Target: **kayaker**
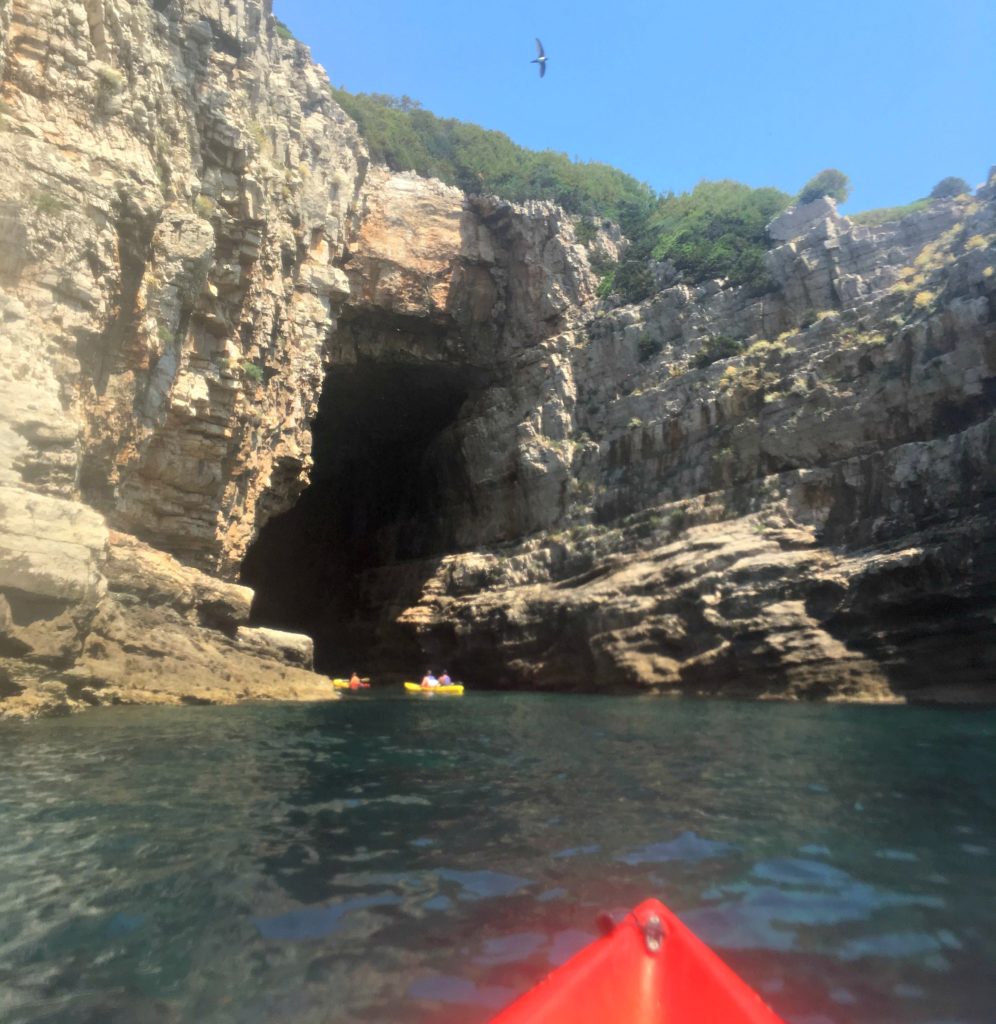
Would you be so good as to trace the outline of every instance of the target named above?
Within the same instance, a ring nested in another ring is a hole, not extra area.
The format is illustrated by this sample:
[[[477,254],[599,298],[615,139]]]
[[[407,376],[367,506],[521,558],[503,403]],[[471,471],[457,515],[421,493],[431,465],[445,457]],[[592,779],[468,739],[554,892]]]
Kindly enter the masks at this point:
[[[355,671],[351,675],[348,685],[351,690],[355,690],[361,688],[363,684],[361,679]]]
[[[421,681],[421,686],[424,688],[434,688],[440,685],[439,681],[432,672],[431,668],[427,670]]]
[[[444,669],[438,680],[440,686],[447,686],[452,685],[452,679],[448,674],[447,670]]]

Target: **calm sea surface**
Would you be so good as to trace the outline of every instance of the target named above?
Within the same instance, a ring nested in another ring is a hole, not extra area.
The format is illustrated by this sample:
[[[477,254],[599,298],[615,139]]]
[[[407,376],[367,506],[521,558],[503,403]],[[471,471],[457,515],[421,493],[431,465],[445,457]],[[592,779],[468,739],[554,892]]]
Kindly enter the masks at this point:
[[[593,916],[657,895],[721,953],[791,1024],[992,1024],[996,1016],[996,716],[994,712],[471,694],[461,699],[358,696],[324,706],[104,710],[68,720],[0,727],[0,1017],[6,1024],[210,1024],[479,1022],[593,937]]]

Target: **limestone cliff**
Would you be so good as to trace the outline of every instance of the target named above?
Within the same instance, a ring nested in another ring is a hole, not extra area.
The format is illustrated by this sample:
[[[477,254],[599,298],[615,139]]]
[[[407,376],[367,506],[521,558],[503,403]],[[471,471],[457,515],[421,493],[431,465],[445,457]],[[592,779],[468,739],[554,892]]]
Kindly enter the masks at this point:
[[[661,292],[638,307],[596,302],[570,226],[552,207],[517,208],[407,177],[369,174],[348,267],[353,288],[337,332],[315,441],[322,451],[314,483],[293,513],[267,527],[245,565],[267,620],[307,627],[324,650],[369,656],[398,669],[426,658],[490,685],[563,689],[642,689],[855,699],[992,699],[993,659],[994,367],[994,187],[874,229],[853,225],[827,199],[790,212],[770,227],[769,271],[779,287],[761,298],[718,281],[692,287],[661,265]]]
[[[637,307],[598,300],[587,254],[565,213],[547,203],[516,205],[367,165],[364,146],[305,47],[276,33],[268,2],[261,0],[0,0],[0,708],[22,713],[113,701],[325,697],[325,683],[309,673],[311,635],[321,670],[413,671],[428,656],[480,685],[659,690],[881,699],[909,696],[990,698],[994,671],[994,465],[996,184],[876,229],[855,226],[824,200],[798,209],[770,226],[772,293],[758,297],[720,281],[691,286],[666,265],[655,267],[661,291]]]
[[[290,506],[306,482],[310,463],[308,423],[320,385],[334,302],[349,289],[337,265],[365,156],[352,125],[331,101],[326,78],[300,46],[275,36],[268,4],[252,0],[95,0],[66,4],[42,0],[3,0],[0,39],[0,238],[0,489],[6,514],[0,518],[0,606],[6,622],[2,654],[16,654],[49,675],[76,667],[72,690],[93,694],[121,681],[118,668],[94,664],[107,602],[121,603],[108,570],[109,524],[199,568],[233,575],[259,521]],[[5,692],[20,694],[26,681],[23,660],[3,670]],[[300,685],[324,693],[313,676],[302,674]],[[176,680],[180,696],[197,684]],[[90,677],[76,662],[87,651]],[[41,635],[60,636],[58,651]]]

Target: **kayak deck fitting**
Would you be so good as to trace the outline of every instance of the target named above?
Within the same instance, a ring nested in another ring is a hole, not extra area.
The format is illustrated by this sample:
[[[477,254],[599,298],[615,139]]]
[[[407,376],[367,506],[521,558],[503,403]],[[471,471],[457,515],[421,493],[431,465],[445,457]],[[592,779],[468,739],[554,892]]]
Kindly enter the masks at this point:
[[[718,1024],[784,1024],[757,993],[657,900],[646,900],[605,935],[584,948],[495,1017],[490,1024]]]

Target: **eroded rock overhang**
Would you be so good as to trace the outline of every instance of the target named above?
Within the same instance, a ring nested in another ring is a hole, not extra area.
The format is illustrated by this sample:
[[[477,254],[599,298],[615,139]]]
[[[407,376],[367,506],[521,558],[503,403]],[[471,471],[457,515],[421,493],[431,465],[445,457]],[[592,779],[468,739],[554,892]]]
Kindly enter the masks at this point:
[[[352,383],[398,394],[384,376],[403,364],[437,366],[439,390],[462,402],[456,416],[410,447],[409,476],[390,471],[410,500],[377,499],[384,518],[372,558],[359,557],[336,579],[350,603],[321,618],[340,623],[328,653],[378,662],[442,662],[481,685],[567,689],[615,689],[854,699],[990,699],[994,667],[994,559],[996,356],[993,271],[996,218],[991,185],[974,197],[936,204],[923,214],[872,230],[852,225],[827,202],[794,217],[768,262],[778,288],[759,298],[714,282],[695,287],[673,280],[639,307],[556,313],[556,286],[530,290],[529,281],[557,281],[542,244],[527,246],[508,205],[467,202],[483,218],[458,233],[479,247],[459,274],[416,259],[387,231],[381,256],[351,253],[358,305],[344,315],[329,386],[351,364]],[[451,316],[476,304],[452,282],[474,280],[483,268],[491,280],[480,293],[493,300],[491,323]],[[415,210],[431,190],[413,179],[395,179],[406,202]],[[716,336],[736,339],[741,354],[702,360]],[[409,389],[414,411],[431,399],[432,372]],[[394,216],[387,204],[370,223],[389,224]],[[348,550],[358,536],[346,532],[336,542]]]
[[[440,557],[454,551],[502,542],[551,525],[563,512],[564,463],[559,480],[522,443],[535,431],[535,381],[557,373],[558,353],[579,313],[592,297],[594,279],[561,211],[545,203],[528,209],[491,199],[470,198],[439,183],[373,169],[364,183],[354,239],[344,260],[351,291],[328,341],[329,362],[313,434],[313,481],[293,510],[267,524],[246,560],[242,577],[255,588],[258,620],[305,630],[316,638],[318,666],[344,672],[356,662],[408,673],[422,657],[412,630],[399,626],[400,613],[419,598]],[[570,387],[558,387],[561,416]]]

